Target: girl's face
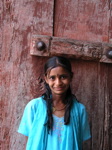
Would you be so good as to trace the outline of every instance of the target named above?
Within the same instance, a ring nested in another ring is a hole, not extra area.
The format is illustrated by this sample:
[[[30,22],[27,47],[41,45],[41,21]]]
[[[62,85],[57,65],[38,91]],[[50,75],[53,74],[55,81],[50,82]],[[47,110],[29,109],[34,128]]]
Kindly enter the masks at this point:
[[[46,76],[45,79],[46,82],[49,86],[51,90],[53,95],[62,95],[64,94],[65,96],[67,89],[68,89],[72,78],[70,74],[67,70],[60,66],[52,69],[51,70]]]

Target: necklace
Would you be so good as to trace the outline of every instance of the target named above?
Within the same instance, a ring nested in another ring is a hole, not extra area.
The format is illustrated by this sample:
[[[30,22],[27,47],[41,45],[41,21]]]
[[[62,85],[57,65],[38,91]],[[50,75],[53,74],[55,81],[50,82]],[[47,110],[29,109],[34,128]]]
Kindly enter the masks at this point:
[[[63,108],[59,109],[57,109],[53,106],[52,108],[53,112],[57,111],[61,111],[65,109],[66,108],[66,104]]]

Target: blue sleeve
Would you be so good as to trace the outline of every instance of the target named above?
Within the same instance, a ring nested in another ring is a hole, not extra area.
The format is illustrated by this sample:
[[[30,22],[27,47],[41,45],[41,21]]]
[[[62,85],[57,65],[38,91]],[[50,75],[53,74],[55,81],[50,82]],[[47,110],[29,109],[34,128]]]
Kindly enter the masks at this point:
[[[34,119],[35,113],[35,109],[33,103],[32,102],[34,101],[30,101],[26,106],[24,110],[24,111],[19,127],[18,132],[26,136],[29,136],[30,131],[32,127],[32,124]]]
[[[85,106],[84,106],[82,110],[81,119],[81,126],[82,140],[84,141],[89,139],[90,137],[91,139],[90,128],[88,119],[88,115],[86,111]]]

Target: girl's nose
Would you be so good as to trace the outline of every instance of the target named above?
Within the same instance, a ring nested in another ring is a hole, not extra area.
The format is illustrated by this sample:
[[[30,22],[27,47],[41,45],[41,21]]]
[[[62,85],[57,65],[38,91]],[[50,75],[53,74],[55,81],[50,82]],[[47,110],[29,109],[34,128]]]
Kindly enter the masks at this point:
[[[58,85],[58,86],[62,84],[62,82],[58,77],[56,80],[56,85]]]

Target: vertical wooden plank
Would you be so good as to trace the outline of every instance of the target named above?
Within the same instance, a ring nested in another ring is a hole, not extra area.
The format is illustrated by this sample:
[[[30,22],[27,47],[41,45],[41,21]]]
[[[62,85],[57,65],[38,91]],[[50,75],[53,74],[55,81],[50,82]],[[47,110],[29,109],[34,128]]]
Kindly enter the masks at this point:
[[[109,150],[109,131],[108,133],[109,125],[109,111],[108,106],[109,100],[108,93],[109,95],[108,90],[108,68],[107,64],[100,64],[98,68],[98,72],[99,84],[98,86],[99,90],[99,94],[98,107],[99,105],[98,109],[98,113],[99,119],[98,117],[98,122],[100,122],[100,124],[99,128],[97,128],[99,133],[98,136],[98,141],[97,145],[101,148],[99,149],[105,150],[105,149]]]
[[[109,30],[109,42],[112,43],[112,1],[110,0],[109,3],[110,15]]]
[[[79,40],[84,40],[102,42],[107,42],[109,41],[109,37],[108,33],[110,12],[109,7],[109,1],[105,0],[91,0],[93,1],[87,0],[63,0],[65,1],[60,0],[56,0],[55,3],[55,15],[54,22],[55,20],[54,27],[54,35],[56,36],[72,38]]]
[[[72,60],[72,63],[74,75],[73,80],[72,87],[73,91],[80,102],[82,102],[86,107],[89,114],[90,123],[91,129],[92,138],[90,143],[85,145],[84,150],[89,149],[87,150],[92,150],[96,149],[101,150],[110,150],[109,143],[109,112],[109,104],[111,93],[109,92],[110,82],[110,77],[108,82],[107,78],[108,80],[108,65],[106,64],[102,64],[94,62],[83,61],[79,60],[81,61]],[[109,78],[111,75],[110,73]],[[111,128],[111,123],[110,126]]]
[[[30,56],[30,39],[33,34],[39,34],[52,35],[53,25],[53,9],[54,5],[52,0],[36,0],[38,1],[32,0],[0,0],[0,39],[1,65],[1,69],[0,80],[1,80],[0,87],[0,148],[3,150],[20,150],[24,149],[24,138],[16,132],[23,112],[24,107],[30,99],[40,95],[42,92],[42,85],[43,83],[41,79],[42,67],[45,59]]]
[[[97,141],[98,139],[96,140],[97,137],[99,132],[97,130],[96,132],[96,127],[98,128],[100,125],[101,123],[103,127],[103,120],[100,121],[102,122],[97,122],[99,117],[98,109],[99,105],[97,103],[98,99],[99,101],[98,86],[98,67],[97,63],[90,62],[86,61],[73,61],[72,63],[74,73],[74,77],[72,85],[73,92],[75,92],[77,99],[86,106],[90,121],[91,131],[92,136],[91,141],[89,144],[87,142],[84,146],[84,150],[89,149],[87,150],[92,150],[97,149],[102,150],[100,149],[99,149]],[[102,107],[104,106],[102,105],[101,105]],[[94,145],[94,146],[91,145],[95,144]],[[104,115],[103,113],[102,115]]]
[[[109,102],[109,132],[108,130],[109,134],[109,147],[110,149],[108,150],[111,150],[112,148],[112,64],[109,64],[108,67],[108,88],[109,94],[108,92]]]

